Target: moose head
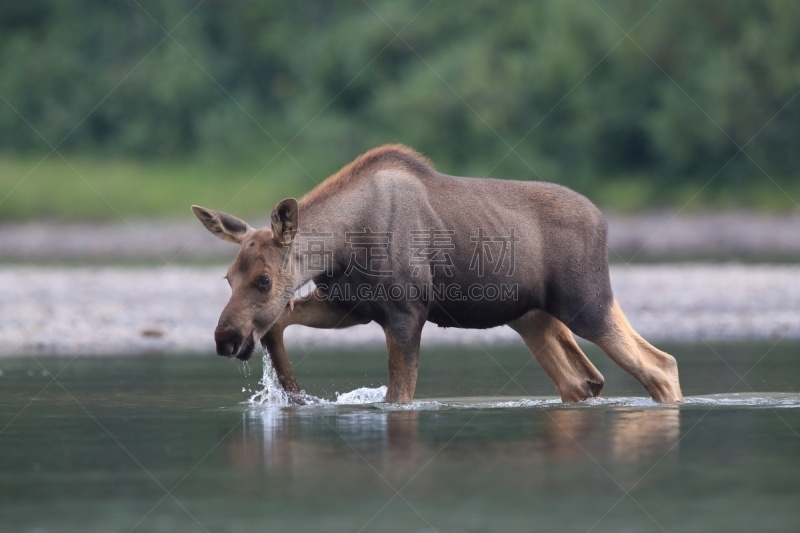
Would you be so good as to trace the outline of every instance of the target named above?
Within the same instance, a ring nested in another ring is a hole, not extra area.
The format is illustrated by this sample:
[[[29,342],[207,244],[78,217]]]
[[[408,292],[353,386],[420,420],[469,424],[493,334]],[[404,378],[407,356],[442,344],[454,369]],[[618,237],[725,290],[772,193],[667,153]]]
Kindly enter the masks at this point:
[[[209,231],[223,240],[240,245],[239,250],[225,277],[232,290],[231,297],[221,314],[215,332],[217,355],[247,360],[252,356],[256,343],[274,324],[280,317],[294,293],[296,281],[293,271],[291,250],[298,228],[298,203],[293,197],[278,203],[271,215],[271,226],[256,230],[242,220],[230,214],[192,205],[193,212]]]

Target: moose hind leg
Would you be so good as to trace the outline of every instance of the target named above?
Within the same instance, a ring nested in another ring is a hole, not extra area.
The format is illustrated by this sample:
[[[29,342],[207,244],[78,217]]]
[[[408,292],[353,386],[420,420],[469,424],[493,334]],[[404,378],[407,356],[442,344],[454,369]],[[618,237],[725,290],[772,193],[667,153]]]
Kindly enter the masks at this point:
[[[637,379],[645,388],[654,400],[660,403],[678,403],[684,401],[680,386],[677,363],[674,357],[652,346],[631,327],[616,301],[612,300],[610,307],[606,326],[602,332],[587,339],[601,347],[608,356]]]
[[[600,395],[604,384],[603,376],[588,359],[576,343],[570,331],[562,322],[542,311],[531,311],[508,325],[520,334],[536,361],[553,381],[563,402],[575,402]]]

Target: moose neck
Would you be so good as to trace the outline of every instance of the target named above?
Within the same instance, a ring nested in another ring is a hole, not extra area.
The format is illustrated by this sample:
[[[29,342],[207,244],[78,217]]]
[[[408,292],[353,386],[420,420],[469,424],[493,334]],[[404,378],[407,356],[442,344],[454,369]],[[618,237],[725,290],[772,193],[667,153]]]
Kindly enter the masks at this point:
[[[306,234],[314,230],[325,232],[330,231],[331,222],[336,216],[335,210],[332,207],[332,202],[328,200],[317,200],[312,203],[308,203],[301,199],[298,206],[299,210],[298,213],[299,233]]]
[[[296,287],[299,288],[311,280],[319,272],[315,271],[308,271],[303,268],[303,253],[310,249],[311,241],[325,241],[326,250],[331,250],[339,241],[344,242],[344,232],[348,226],[348,210],[342,206],[340,199],[335,197],[319,198],[310,203],[301,198],[299,204],[298,219],[299,229],[292,248],[293,258],[297,267]]]

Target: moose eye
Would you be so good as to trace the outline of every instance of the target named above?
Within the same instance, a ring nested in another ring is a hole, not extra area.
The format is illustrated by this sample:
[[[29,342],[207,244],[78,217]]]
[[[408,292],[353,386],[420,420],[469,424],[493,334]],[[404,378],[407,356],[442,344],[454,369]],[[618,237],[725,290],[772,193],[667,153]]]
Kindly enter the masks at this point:
[[[265,290],[270,288],[271,284],[271,280],[270,277],[265,275],[266,276],[261,276],[258,281],[258,287]]]

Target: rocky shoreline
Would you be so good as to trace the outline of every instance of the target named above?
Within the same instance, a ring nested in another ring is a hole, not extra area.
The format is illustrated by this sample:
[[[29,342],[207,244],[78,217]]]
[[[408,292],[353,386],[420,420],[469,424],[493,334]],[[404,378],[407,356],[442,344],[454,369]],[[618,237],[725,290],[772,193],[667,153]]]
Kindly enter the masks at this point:
[[[89,354],[102,355],[147,353],[214,352],[213,329],[231,291],[223,279],[225,264],[202,266],[176,266],[142,267],[125,266],[79,267],[18,265],[0,265],[0,356]],[[793,265],[689,264],[613,265],[611,275],[614,292],[631,323],[643,336],[653,341],[727,340],[800,338],[800,266]],[[374,323],[345,330],[327,331],[295,326],[286,331],[287,346],[301,350],[384,344],[383,332]],[[428,323],[423,333],[424,344],[520,343],[518,335],[506,327],[483,330],[442,329]]]
[[[713,260],[739,259],[743,260],[800,261],[800,214],[774,215],[748,212],[704,213],[689,214],[663,211],[628,215],[607,213],[609,257],[612,262],[638,261]],[[189,262],[230,262],[234,252],[230,245],[215,238],[203,229],[195,218],[181,220],[160,220],[68,223],[48,222],[0,223],[0,262],[146,262],[163,263],[167,261]],[[267,219],[250,221],[255,227],[267,225]]]

